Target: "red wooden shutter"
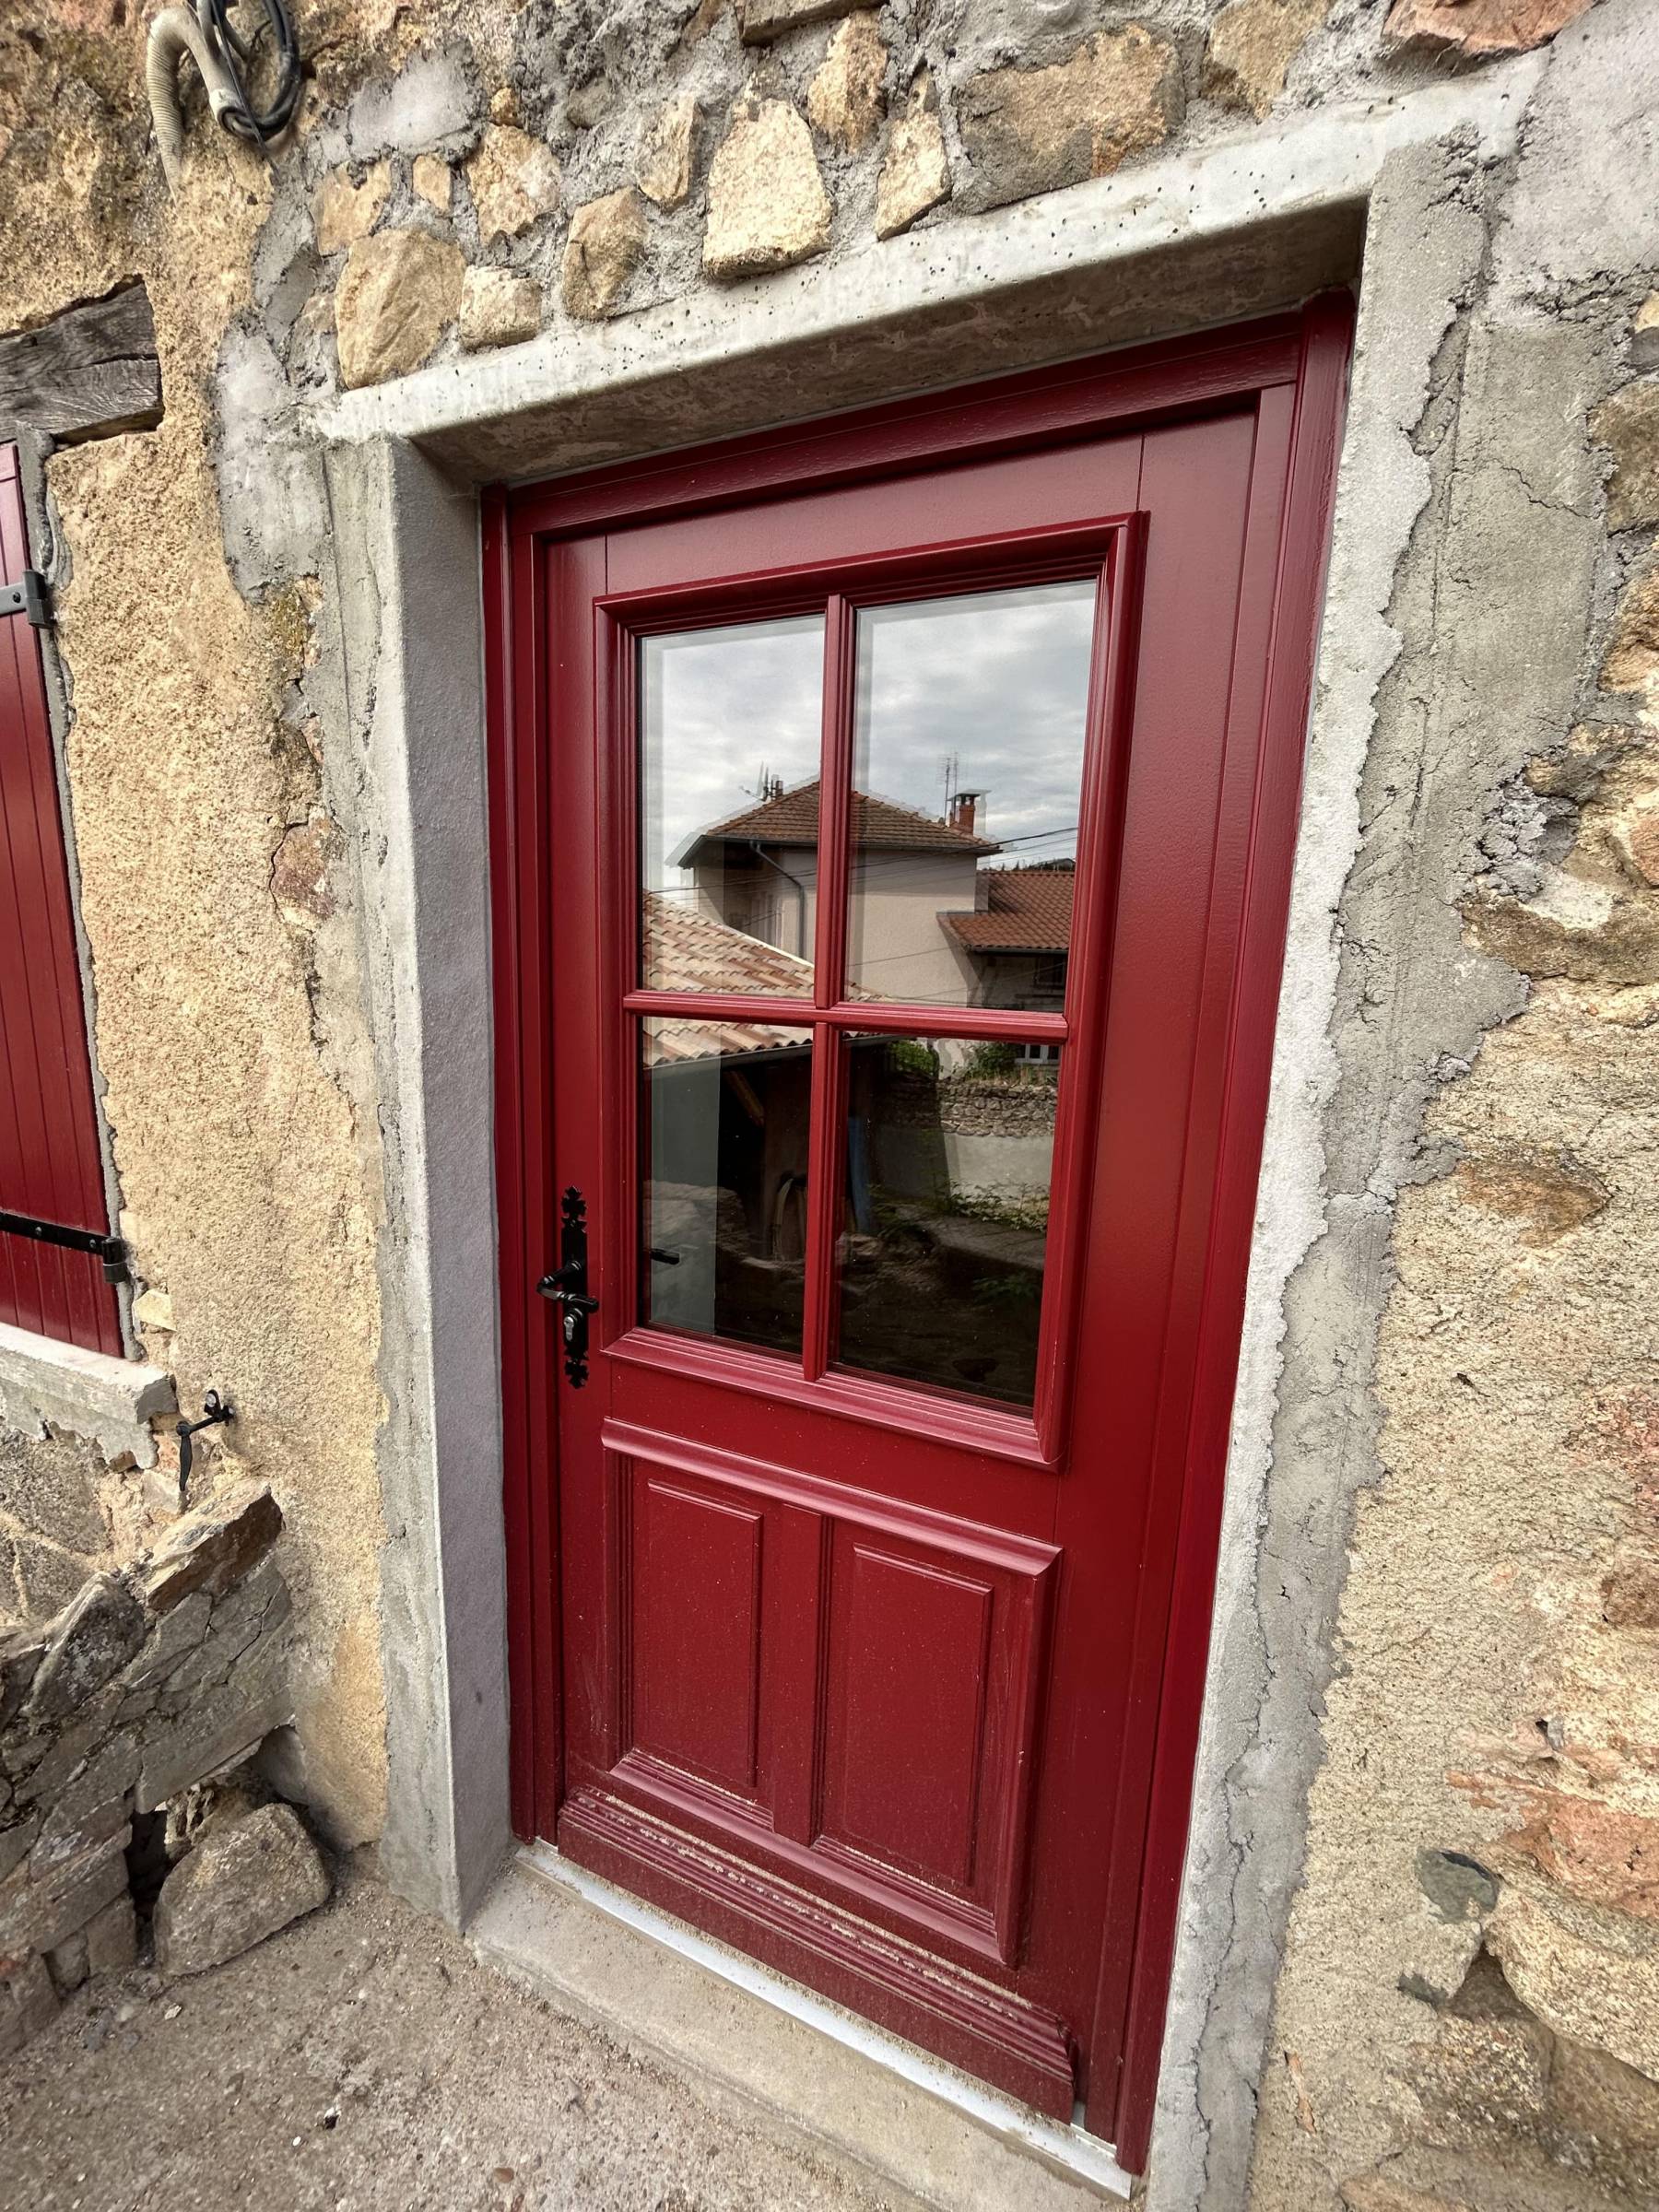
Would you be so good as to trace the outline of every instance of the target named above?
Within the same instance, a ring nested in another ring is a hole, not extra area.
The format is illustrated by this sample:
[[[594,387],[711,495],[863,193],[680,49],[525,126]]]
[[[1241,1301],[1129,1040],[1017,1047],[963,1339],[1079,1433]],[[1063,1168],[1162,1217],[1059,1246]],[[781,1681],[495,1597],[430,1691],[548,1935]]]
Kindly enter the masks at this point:
[[[25,613],[0,617],[0,1053],[6,1074],[0,1088],[0,1211],[70,1230],[107,1234],[108,1221],[68,872],[39,638]],[[0,1229],[0,1322],[119,1357],[123,1349],[115,1297],[100,1257]],[[18,447],[0,444],[0,584],[17,582],[29,563]]]

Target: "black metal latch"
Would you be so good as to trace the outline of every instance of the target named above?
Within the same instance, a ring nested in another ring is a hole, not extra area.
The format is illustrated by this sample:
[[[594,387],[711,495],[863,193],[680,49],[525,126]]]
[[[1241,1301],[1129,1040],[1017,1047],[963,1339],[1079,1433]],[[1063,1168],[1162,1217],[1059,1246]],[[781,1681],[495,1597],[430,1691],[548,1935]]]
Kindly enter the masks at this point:
[[[14,1234],[59,1247],[87,1253],[100,1260],[105,1281],[114,1284],[127,1280],[128,1274],[127,1246],[119,1236],[77,1229],[0,1209],[0,1232]]]
[[[44,579],[40,571],[27,568],[15,582],[0,585],[0,618],[20,613],[37,629],[48,627],[52,621]]]
[[[573,1386],[580,1387],[586,1382],[589,1316],[598,1311],[599,1301],[587,1294],[587,1244],[585,1203],[580,1192],[571,1186],[565,1191],[561,1203],[560,1264],[554,1271],[541,1277],[535,1287],[538,1293],[561,1308],[560,1324],[567,1376]]]
[[[181,1498],[184,1498],[193,1464],[193,1437],[198,1432],[208,1428],[231,1422],[236,1418],[234,1408],[223,1400],[216,1390],[208,1390],[205,1395],[202,1417],[193,1421],[180,1421],[176,1430],[179,1447],[179,1475]]]

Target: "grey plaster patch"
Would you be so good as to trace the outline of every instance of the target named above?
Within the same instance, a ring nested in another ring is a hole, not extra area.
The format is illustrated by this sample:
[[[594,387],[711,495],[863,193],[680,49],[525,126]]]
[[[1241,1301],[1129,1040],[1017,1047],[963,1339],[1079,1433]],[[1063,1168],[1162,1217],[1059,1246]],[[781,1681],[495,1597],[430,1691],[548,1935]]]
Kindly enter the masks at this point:
[[[482,101],[471,56],[464,47],[453,46],[415,60],[394,79],[369,84],[352,101],[344,126],[346,147],[353,161],[367,161],[387,153],[415,154],[430,151],[453,156],[465,151],[477,136]]]
[[[220,435],[217,458],[222,527],[228,565],[238,589],[250,596],[274,582],[316,571],[320,547],[327,542],[327,515],[321,461],[313,446],[298,438],[292,397],[277,356],[265,334],[232,324],[222,344],[218,363],[217,392]]]
[[[388,1536],[382,1561],[382,1650],[388,1709],[389,1799],[381,1858],[395,1888],[453,1922],[463,1921],[497,1870],[508,1843],[506,1622],[493,1171],[486,801],[477,504],[413,451],[377,446],[329,459],[333,561],[324,604],[326,653],[344,688],[336,708],[360,752],[360,783],[338,806],[353,835],[365,932],[365,984],[380,1101],[389,1220],[380,1241],[383,1324],[381,1367],[388,1408],[380,1453]]]
[[[128,1452],[140,1467],[154,1465],[157,1453],[149,1421],[177,1409],[172,1378],[161,1370],[37,1335],[0,1323],[0,1422],[28,1436],[43,1437],[50,1427],[95,1441],[111,1461]]]

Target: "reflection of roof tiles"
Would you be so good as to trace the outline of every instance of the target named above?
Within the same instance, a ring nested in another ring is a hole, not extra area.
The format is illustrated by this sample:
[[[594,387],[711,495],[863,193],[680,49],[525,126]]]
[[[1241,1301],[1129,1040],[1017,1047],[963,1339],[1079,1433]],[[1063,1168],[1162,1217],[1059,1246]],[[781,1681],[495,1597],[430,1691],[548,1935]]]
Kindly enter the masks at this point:
[[[988,901],[985,911],[941,913],[939,919],[966,949],[982,952],[1065,953],[1070,945],[1075,870],[1022,868],[982,871]]]
[[[853,792],[853,842],[861,848],[989,853],[1001,850],[997,844],[949,823],[886,800]],[[780,845],[814,845],[818,830],[819,782],[817,778],[699,833],[687,853],[701,844],[730,840],[750,840]]]
[[[811,964],[719,922],[681,900],[656,893],[645,894],[646,980],[650,989],[811,999],[813,988]],[[653,1066],[797,1047],[809,1041],[809,1030],[729,1020],[700,1022],[682,1017],[658,1018],[650,1031],[649,1064]]]

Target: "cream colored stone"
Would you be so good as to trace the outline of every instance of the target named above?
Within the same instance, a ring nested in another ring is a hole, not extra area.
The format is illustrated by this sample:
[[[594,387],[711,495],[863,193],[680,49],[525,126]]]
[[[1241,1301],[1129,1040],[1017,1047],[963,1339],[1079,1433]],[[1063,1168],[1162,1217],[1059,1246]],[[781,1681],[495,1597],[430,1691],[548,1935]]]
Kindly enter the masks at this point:
[[[646,239],[644,205],[638,192],[630,186],[582,206],[572,218],[563,260],[562,294],[567,312],[582,319],[600,319],[606,316],[643,255]]]
[[[412,166],[412,185],[417,195],[439,212],[447,215],[452,206],[453,177],[449,164],[441,156],[423,154],[416,158]]]
[[[489,115],[493,123],[503,125],[516,125],[521,118],[517,93],[511,86],[503,86],[492,93],[489,103]]]
[[[969,80],[955,103],[963,144],[974,166],[982,203],[994,206],[1112,172],[1125,161],[1162,144],[1183,117],[1184,99],[1179,54],[1171,40],[1136,23],[1088,38],[1064,64],[1039,69],[1003,68]]]
[[[888,54],[875,14],[867,9],[848,17],[837,28],[825,56],[809,87],[806,107],[811,122],[823,135],[846,150],[856,151],[875,136],[885,109],[884,87]]]
[[[133,1300],[133,1318],[140,1327],[172,1332],[175,1326],[172,1299],[165,1290],[159,1288],[150,1288]]]
[[[900,233],[951,194],[949,164],[931,76],[924,69],[912,86],[904,112],[894,123],[877,184],[875,227],[877,237],[885,240]]]
[[[409,372],[429,359],[443,330],[459,311],[464,264],[459,248],[418,231],[400,228],[360,241],[352,248],[336,290],[335,317],[342,382],[353,387],[377,383]]]
[[[462,347],[471,350],[522,342],[537,335],[542,321],[542,296],[539,285],[528,276],[492,267],[470,267],[465,271],[462,291],[459,335]]]
[[[700,107],[695,93],[686,92],[661,107],[641,137],[635,175],[640,188],[654,203],[669,209],[681,205],[689,194],[696,126]]]
[[[465,163],[466,178],[478,218],[481,239],[488,246],[494,239],[518,237],[559,207],[560,197],[559,166],[547,144],[513,126],[492,124],[487,128],[479,147]]]
[[[1652,2077],[1659,2077],[1659,1926],[1610,1914],[1586,1915],[1547,1893],[1511,1884],[1507,1885],[1488,1927],[1488,1940],[1517,1996],[1556,2033],[1606,2053]]]
[[[1213,20],[1204,68],[1204,91],[1223,104],[1245,110],[1259,118],[1266,115],[1284,88],[1288,66],[1309,35],[1325,18],[1331,0],[1234,0]]]
[[[1601,687],[1606,692],[1640,693],[1659,687],[1659,560],[1636,576],[1627,587],[1616,612],[1613,631],[1601,671]]]
[[[711,167],[702,266],[710,276],[734,278],[782,269],[823,252],[829,243],[832,211],[805,120],[787,101],[750,98],[740,105]]]
[[[371,169],[360,184],[355,184],[346,169],[335,170],[324,180],[313,199],[312,209],[319,252],[325,257],[342,252],[374,230],[390,196],[392,182],[390,163],[382,159]]]

